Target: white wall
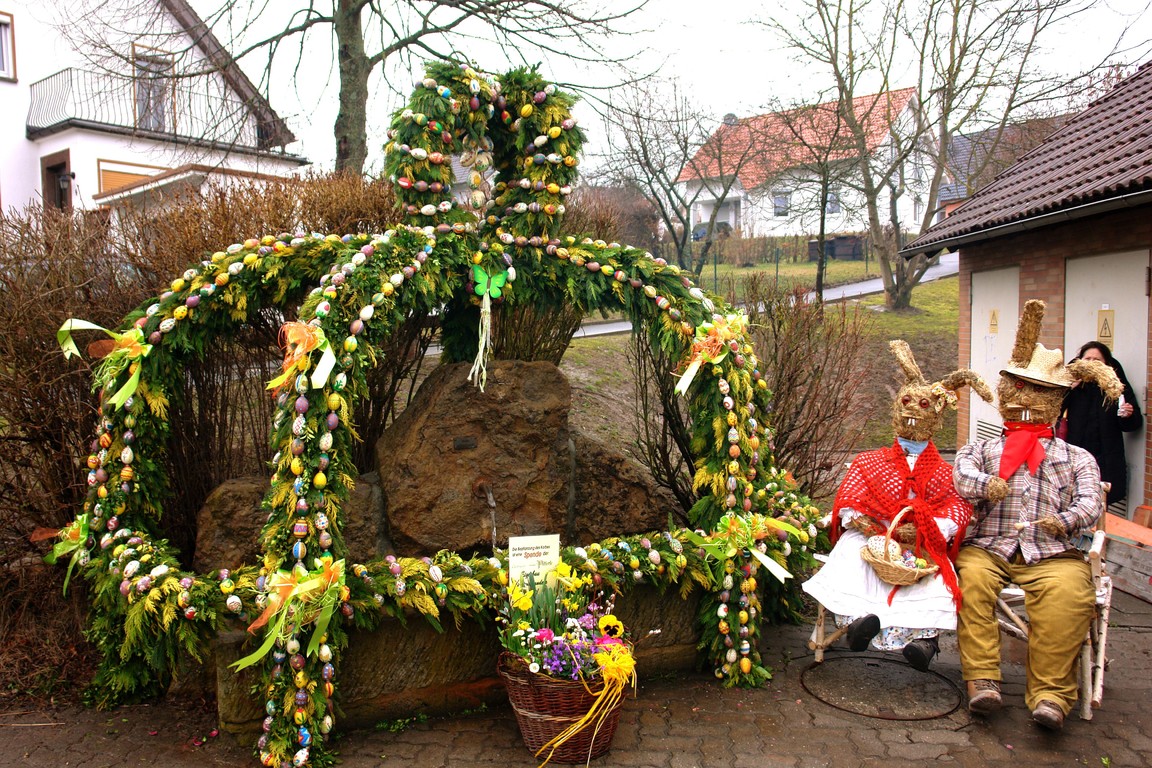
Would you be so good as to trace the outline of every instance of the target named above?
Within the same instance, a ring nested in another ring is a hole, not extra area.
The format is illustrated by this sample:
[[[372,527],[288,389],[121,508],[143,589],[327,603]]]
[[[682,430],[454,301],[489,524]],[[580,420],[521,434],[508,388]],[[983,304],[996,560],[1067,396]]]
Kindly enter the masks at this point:
[[[155,173],[187,163],[197,163],[279,175],[284,175],[298,168],[298,164],[287,160],[225,152],[91,130],[72,128],[34,141],[25,138],[32,84],[71,66],[88,72],[99,66],[115,66],[111,60],[97,66],[73,46],[83,35],[71,40],[65,39],[55,25],[85,5],[84,0],[0,0],[0,10],[13,14],[14,20],[17,83],[0,81],[0,209],[20,208],[41,198],[40,158],[66,148],[69,152],[71,169],[76,175],[72,190],[74,208],[94,208],[93,196],[99,193],[98,160],[152,166]],[[157,14],[152,0],[134,0],[138,14],[115,21],[125,32],[113,43],[117,51],[130,58],[133,41],[182,55],[177,71],[188,71],[206,59],[182,31],[166,13]],[[196,90],[204,95],[222,98],[230,93],[222,76],[214,74],[197,81]],[[158,35],[141,34],[142,27],[159,22]],[[248,117],[253,130],[255,119]]]

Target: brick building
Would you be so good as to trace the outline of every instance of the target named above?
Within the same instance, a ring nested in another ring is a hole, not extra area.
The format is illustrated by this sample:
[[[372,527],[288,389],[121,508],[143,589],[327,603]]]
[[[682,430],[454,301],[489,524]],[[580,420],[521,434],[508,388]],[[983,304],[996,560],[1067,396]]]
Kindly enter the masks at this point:
[[[1048,303],[1040,342],[1063,349],[1070,358],[1083,342],[1096,339],[1107,343],[1124,367],[1147,418],[1152,339],[1149,297],[1152,263],[1152,65],[1148,63],[1062,127],[903,250],[905,254],[958,249],[960,293],[959,362],[994,382],[1011,351],[1020,312],[1026,300],[1038,298]],[[1152,445],[1147,427],[1126,437],[1129,483],[1127,506],[1111,511],[1152,526]],[[967,397],[962,400],[958,432],[960,442],[999,432],[1001,420],[993,407]]]

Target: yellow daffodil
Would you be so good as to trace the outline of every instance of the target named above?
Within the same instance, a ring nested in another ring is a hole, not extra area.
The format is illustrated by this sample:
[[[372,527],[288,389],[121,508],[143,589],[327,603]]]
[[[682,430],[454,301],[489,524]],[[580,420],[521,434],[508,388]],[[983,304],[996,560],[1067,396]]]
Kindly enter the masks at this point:
[[[521,611],[527,611],[531,609],[533,592],[532,590],[525,590],[517,584],[509,584],[509,604],[516,610]]]

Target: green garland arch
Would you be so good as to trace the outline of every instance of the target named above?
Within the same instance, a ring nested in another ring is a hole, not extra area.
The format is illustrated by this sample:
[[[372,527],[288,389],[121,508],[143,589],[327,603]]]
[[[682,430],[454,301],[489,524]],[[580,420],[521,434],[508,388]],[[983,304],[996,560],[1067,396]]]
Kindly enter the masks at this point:
[[[677,268],[630,247],[562,236],[561,221],[585,136],[569,113],[574,100],[529,69],[514,70],[498,80],[467,67],[434,62],[390,127],[386,164],[407,219],[382,235],[279,234],[234,244],[184,271],[161,296],[130,313],[95,375],[101,412],[88,462],[90,491],[77,518],[62,534],[51,558],[68,556],[93,587],[89,637],[103,656],[90,692],[101,707],[162,691],[182,654],[198,660],[223,621],[242,622],[261,635],[262,646],[239,664],[261,664],[266,717],[257,750],[264,765],[326,766],[334,760],[324,738],[332,729],[339,651],[347,645],[347,629],[418,611],[438,628],[444,615],[483,619],[503,596],[508,577],[501,557],[464,559],[452,552],[347,565],[341,514],[353,483],[351,406],[368,392],[364,372],[376,363],[378,344],[412,313],[444,308],[443,345],[447,359],[474,359],[479,384],[483,382],[486,326],[493,308],[568,304],[584,311],[624,311],[656,347],[685,362],[682,384],[692,415],[698,501],[690,512],[696,530],[673,530],[565,548],[563,560],[617,592],[643,581],[686,594],[697,584],[709,590],[699,616],[705,660],[726,685],[757,685],[769,678],[756,648],[763,611],[788,612],[784,590],[759,574],[810,565],[818,512],[775,464],[767,421],[771,396],[760,376],[742,317],[697,287]],[[269,386],[276,389],[271,486],[264,499],[263,562],[204,576],[181,571],[174,548],[155,534],[170,481],[160,466],[168,438],[167,401],[186,367],[209,352],[212,340],[235,332],[259,308],[299,304],[298,321],[284,324],[285,373]],[[472,170],[472,212],[452,202],[450,156],[456,152]],[[69,320],[59,332],[66,353],[76,351],[69,332],[95,326]],[[498,173],[493,197],[485,195],[483,173],[490,167]]]

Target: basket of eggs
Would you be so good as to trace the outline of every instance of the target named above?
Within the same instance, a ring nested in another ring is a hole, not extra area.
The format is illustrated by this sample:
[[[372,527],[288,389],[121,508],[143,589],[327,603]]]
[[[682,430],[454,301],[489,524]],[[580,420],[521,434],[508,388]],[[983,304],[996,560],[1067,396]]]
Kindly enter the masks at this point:
[[[869,537],[866,544],[861,550],[861,558],[870,564],[880,579],[889,584],[896,586],[905,586],[914,584],[924,577],[934,574],[940,569],[923,554],[919,556],[911,550],[904,549],[898,541],[894,541],[892,536],[904,515],[911,511],[911,507],[905,507],[893,518],[884,535],[876,535]]]

